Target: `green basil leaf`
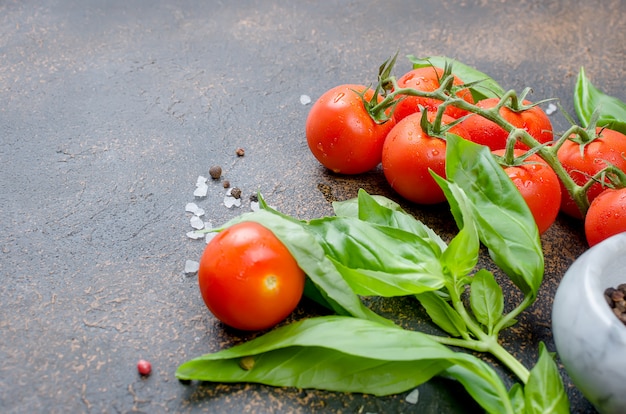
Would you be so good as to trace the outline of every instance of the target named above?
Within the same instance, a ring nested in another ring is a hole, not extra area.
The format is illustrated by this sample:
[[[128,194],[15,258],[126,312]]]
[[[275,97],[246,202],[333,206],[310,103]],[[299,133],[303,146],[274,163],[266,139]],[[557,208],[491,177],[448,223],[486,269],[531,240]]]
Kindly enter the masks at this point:
[[[463,225],[458,234],[454,237],[441,257],[441,262],[444,269],[457,281],[469,274],[474,268],[478,262],[480,244],[470,203],[463,190],[454,183],[449,182],[431,171],[431,174],[446,194],[455,194],[449,199],[453,199],[457,210],[458,210],[463,218]]]
[[[492,273],[484,269],[480,269],[474,276],[470,288],[470,306],[474,315],[479,322],[488,328],[488,333],[492,332],[495,325],[501,319],[504,309],[504,298],[502,290],[500,286],[496,281]]]
[[[542,341],[539,348],[539,357],[538,361],[531,371],[528,381],[525,386],[524,392],[525,396],[525,407],[526,413],[532,414],[555,413],[562,413],[566,414],[570,412],[569,402],[560,373],[552,355],[548,352],[544,343]]]
[[[361,196],[361,192],[363,192],[369,196],[374,202],[380,206],[383,206],[390,210],[402,211],[402,206],[389,198],[376,194],[367,194],[366,190],[361,189],[359,191],[359,196],[345,201],[333,201],[333,208],[336,216],[345,217],[352,217],[359,218],[359,200]]]
[[[305,278],[305,283],[303,295],[309,299],[330,310],[335,312],[339,314],[348,315],[349,313],[342,308],[337,305],[332,303],[332,300],[328,299],[326,295],[317,287],[309,277]]]
[[[382,195],[370,195],[364,189],[359,189],[358,196],[354,198],[343,201],[334,201],[332,204],[336,216],[345,216],[357,218],[363,213],[360,203],[364,200],[361,199],[367,199],[369,203],[374,203],[389,210],[394,211],[403,212],[402,207],[394,201]]]
[[[446,301],[434,292],[427,292],[416,295],[416,297],[424,308],[434,323],[453,337],[457,337],[461,336],[461,332],[466,332],[467,328],[465,322],[455,309]]]
[[[359,294],[365,295],[377,293],[383,296],[395,296],[439,289],[443,286],[443,275],[439,259],[439,252],[430,242],[412,233],[395,228],[373,224],[351,217],[328,217],[321,219],[314,219],[309,222],[307,229],[318,236],[317,242],[322,246],[327,256],[335,262],[335,266],[342,272]],[[410,289],[410,283],[415,285]]]
[[[450,377],[460,382],[477,403],[478,403],[489,413],[500,414],[509,413],[513,414],[515,411],[508,394],[505,386],[498,374],[487,364],[481,360],[470,355],[458,353],[456,363],[445,371],[443,375]]]
[[[488,147],[472,143],[452,134],[448,134],[446,156],[446,179],[458,185],[467,197],[472,208],[476,226],[481,242],[488,248],[490,256],[494,261],[524,293],[535,297],[543,278],[544,260],[539,233],[533,217],[526,203],[517,188],[495,160]],[[443,189],[450,203],[451,211],[461,229],[463,225],[463,215],[459,208],[459,200],[454,201],[455,194]]]
[[[351,315],[358,318],[369,319],[380,323],[393,324],[390,320],[386,319],[367,308],[344,280],[331,261],[327,258],[323,248],[318,242],[316,237],[304,227],[305,223],[287,218],[271,209],[262,209],[252,213],[245,213],[228,222],[224,227],[243,221],[255,221],[263,225],[273,232],[276,237],[284,244],[296,260],[298,264],[315,286],[318,294],[322,296],[335,312],[345,315]]]
[[[389,199],[383,196],[377,195],[369,195],[365,190],[360,189],[357,198],[341,202],[332,203],[335,209],[336,216],[345,216],[356,217],[364,221],[372,223],[396,228],[410,232],[415,234],[427,241],[432,246],[433,250],[441,252],[447,247],[445,242],[434,231],[424,224],[402,209],[400,205]]]
[[[604,127],[626,134],[626,103],[615,97],[606,94],[594,86],[586,76],[584,70],[581,66],[577,79],[574,91],[574,109],[583,127],[587,127],[595,111],[598,111],[599,119],[598,117],[597,126]]]
[[[445,269],[458,279],[467,275],[476,265],[478,261],[479,251],[479,241],[474,226],[467,221],[464,226],[451,241],[447,249],[443,252],[441,261]]]
[[[356,392],[383,395],[395,394],[411,389],[428,380],[450,366],[455,360],[457,354],[422,333],[386,326],[370,321],[338,316],[305,319],[276,329],[247,342],[219,352],[204,355],[181,364],[175,373],[179,379],[221,382],[252,382],[270,385],[320,389],[344,392]],[[242,368],[242,358],[246,358],[245,365],[248,369]]]
[[[418,68],[432,66],[443,68],[447,65],[452,65],[452,73],[460,79],[466,84],[480,82],[469,87],[474,101],[477,101],[493,97],[500,97],[506,92],[496,81],[486,74],[456,60],[447,57],[439,56],[420,58],[410,55],[406,57],[413,63],[413,68]]]
[[[525,399],[522,386],[518,383],[515,383],[509,391],[509,397],[511,401],[515,414],[526,414],[525,407]]]
[[[412,295],[424,292],[437,290],[443,288],[443,276],[429,273],[419,273],[415,272],[403,273],[389,273],[381,271],[366,269],[354,269],[346,266],[342,263],[330,258],[333,263],[344,279],[356,294],[364,296],[370,296],[391,297]]]

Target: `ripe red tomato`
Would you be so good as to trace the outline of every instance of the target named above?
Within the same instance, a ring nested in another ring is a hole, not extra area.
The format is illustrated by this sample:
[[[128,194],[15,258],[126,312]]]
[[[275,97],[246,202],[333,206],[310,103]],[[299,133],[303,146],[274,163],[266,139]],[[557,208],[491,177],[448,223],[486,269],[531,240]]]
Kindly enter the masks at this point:
[[[619,189],[607,189],[602,192],[591,202],[585,218],[585,232],[587,241],[590,247],[595,245],[609,237],[622,232],[626,232],[626,187]]]
[[[561,196],[560,182],[557,175],[547,163],[536,154],[528,157],[522,165],[516,166],[505,166],[504,169],[506,173],[511,179],[518,189],[526,202],[535,220],[540,234],[545,232],[554,222],[560,210]],[[515,149],[514,153],[516,157],[523,155],[525,151],[520,149]],[[492,153],[501,156],[505,155],[505,150],[497,150]]]
[[[361,93],[367,89],[364,96],[368,102],[373,98],[374,90],[361,85],[346,84],[335,87],[323,94],[313,105],[307,118],[305,127],[308,146],[313,154],[320,163],[335,173],[348,174],[358,174],[371,170],[380,163],[383,143],[387,134],[396,123],[393,118],[381,124],[377,124],[371,117],[364,105],[361,96],[356,92]],[[379,95],[378,102],[383,99]]]
[[[382,165],[384,174],[391,187],[400,195],[410,201],[421,204],[436,204],[446,200],[443,191],[429,173],[429,168],[440,176],[445,177],[445,163],[446,143],[443,139],[429,136],[422,128],[420,124],[422,113],[418,112],[404,117],[389,133],[383,147],[382,158]],[[448,131],[464,137],[465,131],[457,124]],[[445,124],[455,120],[451,117],[444,115],[441,121]],[[435,113],[428,112],[428,117],[430,122],[434,121]]]
[[[269,229],[255,222],[242,222],[225,229],[213,238],[207,245],[201,258],[198,274],[199,287],[204,301],[208,308],[220,321],[234,328],[244,330],[260,330],[272,327],[284,319],[295,309],[304,291],[305,275],[289,251]]]
[[[440,81],[443,75],[444,71],[440,68],[430,66],[412,70],[400,77],[397,81],[398,86],[402,88],[411,88],[426,92],[431,92],[440,87]],[[419,105],[423,106],[425,110],[432,111],[436,110],[441,101],[434,99],[425,98],[414,96],[402,96],[394,110],[394,116],[397,122],[411,114],[420,111]],[[459,118],[467,114],[467,111],[449,105],[443,113],[454,118]],[[455,93],[457,96],[466,101],[472,103],[474,102],[471,93],[469,89],[463,89]],[[452,84],[461,86],[464,82],[455,76]]]
[[[571,140],[566,140],[557,153],[558,159],[574,181],[580,185],[584,184],[594,175],[606,167],[608,163],[612,164],[623,171],[626,171],[626,135],[616,131],[604,128],[597,128],[596,133],[599,137],[581,147],[581,145]],[[562,194],[561,211],[575,218],[582,218],[582,214],[566,189],[562,185]],[[591,186],[587,194],[590,203],[607,187],[598,182]]]
[[[500,115],[511,124],[518,128],[522,128],[541,143],[546,143],[553,140],[553,132],[551,122],[545,112],[538,105],[531,108],[520,112],[515,112],[506,107],[501,108]],[[479,144],[488,146],[492,151],[505,148],[507,140],[509,134],[502,128],[493,122],[483,117],[476,114],[471,114],[461,123],[469,134],[469,140]],[[495,107],[500,100],[497,98],[487,98],[475,104],[482,109],[489,109]],[[522,149],[528,149],[528,147],[518,142],[514,147]],[[524,101],[524,105],[530,105],[530,101]]]

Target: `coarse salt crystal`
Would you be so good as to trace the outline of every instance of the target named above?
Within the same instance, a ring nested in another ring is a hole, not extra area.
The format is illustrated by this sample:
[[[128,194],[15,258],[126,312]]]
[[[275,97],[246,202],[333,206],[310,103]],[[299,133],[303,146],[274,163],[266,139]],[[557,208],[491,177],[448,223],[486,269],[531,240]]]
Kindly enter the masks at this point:
[[[204,228],[204,224],[203,220],[199,218],[200,217],[194,215],[190,220],[190,225],[195,229],[199,230]]]
[[[197,273],[199,269],[199,262],[190,260],[186,260],[184,270],[185,274],[190,275]]]
[[[419,399],[419,388],[418,390],[417,388],[413,390],[406,396],[405,401],[408,403],[413,404],[417,404],[417,403]]]
[[[300,96],[300,102],[302,105],[306,105],[312,102],[310,96],[304,94]]]
[[[205,234],[201,232],[195,231],[190,231],[186,233],[186,234],[188,238],[196,240],[201,239],[205,237]]]
[[[196,189],[194,191],[194,196],[199,198],[206,197],[208,190],[208,186],[205,184],[199,184],[201,185],[197,185]]]
[[[187,203],[185,207],[185,211],[188,212],[195,214],[199,207],[194,203]]]
[[[236,207],[240,207],[241,205],[241,200],[240,198],[236,198],[227,195],[227,196],[224,197],[224,205],[228,208]]]

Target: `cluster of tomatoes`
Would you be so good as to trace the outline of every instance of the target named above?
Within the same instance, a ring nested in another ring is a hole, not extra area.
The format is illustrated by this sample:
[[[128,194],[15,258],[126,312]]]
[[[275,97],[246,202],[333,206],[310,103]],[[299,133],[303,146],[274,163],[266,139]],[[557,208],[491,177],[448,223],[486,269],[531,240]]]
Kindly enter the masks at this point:
[[[306,136],[311,151],[321,164],[338,174],[359,174],[374,169],[380,164],[390,186],[401,196],[415,203],[434,204],[446,201],[443,192],[432,177],[430,170],[445,178],[446,131],[482,145],[488,146],[521,193],[534,217],[540,233],[549,228],[560,211],[571,216],[582,218],[581,212],[568,191],[549,164],[518,141],[512,150],[506,150],[509,133],[487,118],[452,105],[446,106],[441,118],[436,115],[442,101],[410,94],[401,96],[386,109],[382,120],[372,115],[371,109],[384,99],[376,90],[360,85],[339,85],[323,94],[311,108],[306,124]],[[200,290],[205,303],[214,315],[226,325],[243,330],[260,330],[272,327],[287,317],[296,307],[303,293],[306,277],[289,251],[271,231],[256,222],[240,222],[219,233],[207,246],[201,258],[198,276]],[[626,172],[626,136],[616,131],[598,129],[592,140],[583,143],[574,138],[561,142],[557,152],[559,162],[577,184],[582,186],[609,164]],[[584,218],[588,243],[592,245],[617,232],[626,230],[626,188],[607,189],[602,176],[586,191],[591,204]],[[523,129],[540,144],[551,145],[554,137],[550,120],[541,108],[525,101],[522,110],[516,111],[502,105],[498,111],[501,117],[517,128]],[[413,70],[398,79],[395,86],[429,92],[438,90],[444,72],[440,68],[427,67]],[[499,98],[489,98],[476,102],[461,80],[454,77],[455,96],[480,108],[486,109],[499,107]],[[430,128],[434,124],[444,125],[442,129]]]
[[[393,190],[409,201],[420,204],[434,204],[446,201],[443,192],[433,179],[429,170],[445,178],[445,135],[433,135],[423,120],[424,114],[431,124],[442,101],[411,95],[398,95],[384,123],[373,119],[366,103],[372,100],[382,101],[383,97],[370,88],[360,85],[348,84],[335,87],[322,95],[311,108],[306,124],[306,136],[310,150],[321,164],[338,174],[359,174],[370,170],[381,164],[384,175]],[[513,159],[503,157],[509,134],[505,129],[484,117],[448,104],[440,120],[440,124],[450,124],[449,132],[490,148],[526,200],[541,234],[551,226],[560,211],[573,217],[582,218],[582,213],[551,167],[536,154],[527,154],[529,148],[518,142],[515,147]],[[559,162],[578,185],[582,185],[609,164],[626,172],[626,136],[616,131],[598,128],[596,137],[590,142],[582,143],[575,139],[566,139],[559,148],[557,154]],[[585,217],[586,235],[591,246],[616,232],[626,231],[626,189],[616,190],[608,189],[601,179],[586,192],[591,205]],[[554,139],[551,121],[540,107],[524,100],[522,110],[513,110],[503,105],[499,111],[500,116],[514,126],[525,130],[540,144],[549,145]],[[432,92],[439,88],[444,74],[443,69],[430,66],[412,70],[397,79],[397,87]],[[455,96],[482,109],[494,108],[500,103],[500,98],[487,98],[474,103],[470,89],[463,88],[463,81],[454,76]]]

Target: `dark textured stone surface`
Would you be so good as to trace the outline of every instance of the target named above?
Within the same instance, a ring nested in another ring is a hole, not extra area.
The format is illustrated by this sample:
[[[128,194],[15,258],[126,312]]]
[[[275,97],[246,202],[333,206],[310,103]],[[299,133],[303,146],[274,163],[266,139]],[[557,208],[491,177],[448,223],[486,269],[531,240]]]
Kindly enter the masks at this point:
[[[259,190],[280,211],[306,219],[331,213],[329,201],[355,196],[359,188],[393,197],[379,171],[351,178],[328,175],[309,154],[304,137],[304,123],[309,107],[299,103],[301,93],[316,98],[336,83],[373,83],[378,65],[397,50],[402,55],[449,55],[486,72],[510,89],[534,88],[533,100],[554,97],[572,114],[572,88],[581,65],[597,86],[625,100],[626,8],[620,0],[592,4],[584,1],[324,1],[280,2],[258,1],[209,2],[195,1],[6,1],[0,3],[0,314],[0,411],[5,412],[380,412],[471,412],[466,393],[455,384],[439,379],[424,385],[418,406],[407,404],[403,396],[379,397],[245,385],[199,384],[181,385],[174,377],[175,368],[186,359],[242,341],[245,337],[225,329],[210,316],[197,292],[196,278],[183,275],[185,259],[198,260],[204,242],[186,239],[189,223],[183,207],[192,200],[197,175],[207,176],[210,165],[222,165],[223,179],[242,189],[243,207],[228,210],[223,204],[223,184],[209,180],[209,196],[198,203],[215,226],[248,209],[249,195]],[[581,224],[562,217],[543,237],[546,254],[546,281],[538,301],[504,339],[504,344],[529,365],[535,360],[538,340],[554,350],[550,329],[550,309],[554,292],[564,271],[585,249]],[[449,215],[436,208],[405,207],[448,238],[455,231]],[[410,321],[417,311],[405,299],[373,305],[383,312],[399,312],[401,321]],[[568,384],[574,412],[593,412],[591,406]],[[148,379],[138,376],[135,363],[142,358],[152,361],[153,373]],[[552,116],[558,130],[567,127],[563,116]],[[409,70],[409,63],[401,58],[396,74]],[[304,305],[298,317],[315,311]],[[246,149],[243,158],[235,155],[237,147]]]

